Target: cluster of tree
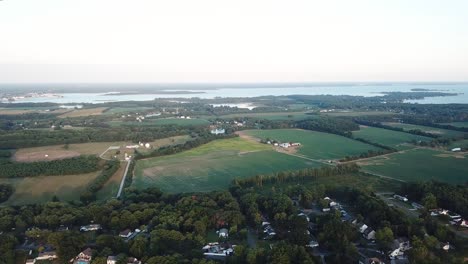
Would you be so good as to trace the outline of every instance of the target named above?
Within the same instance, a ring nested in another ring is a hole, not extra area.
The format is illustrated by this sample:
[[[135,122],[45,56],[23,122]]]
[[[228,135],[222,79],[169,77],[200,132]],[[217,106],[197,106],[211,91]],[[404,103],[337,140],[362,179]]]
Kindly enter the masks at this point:
[[[427,209],[440,208],[448,209],[461,215],[465,218],[468,218],[468,187],[460,185],[455,185],[434,181],[427,181],[429,182],[406,183],[402,185],[401,194],[407,195],[409,200],[419,201],[423,203]]]
[[[340,118],[336,118],[323,116],[318,118],[310,119],[296,122],[296,127],[303,129],[331,133],[349,137],[352,135],[350,131],[359,130],[359,126],[351,120]]]
[[[9,198],[14,192],[14,187],[10,184],[0,184],[0,203],[7,201]]]
[[[158,127],[126,127],[104,128],[89,128],[81,130],[58,130],[54,131],[44,130],[30,130],[0,131],[0,145],[3,148],[17,148],[28,147],[74,143],[101,142],[126,141],[139,142],[149,142],[156,139],[188,134],[192,132],[196,133],[203,132],[203,128],[185,128],[177,126],[160,126]]]
[[[85,203],[89,203],[96,200],[96,194],[104,185],[117,171],[120,167],[120,162],[117,160],[109,160],[111,161],[107,161],[103,168],[102,172],[92,181],[88,184],[86,191],[80,195],[80,200]]]
[[[437,138],[441,136],[439,135],[438,135],[426,132],[423,131],[418,129],[408,130],[399,127],[395,127],[383,124],[379,122],[374,122],[361,119],[355,119],[355,122],[362,125],[376,127],[394,131],[403,132],[415,135],[429,137],[433,138]]]
[[[210,142],[217,139],[224,139],[238,136],[236,134],[214,135],[205,132],[194,136],[195,138],[184,143],[180,144],[164,146],[160,148],[155,149],[148,153],[142,153],[137,150],[135,152],[135,160],[143,159],[151,157],[155,157],[174,154],[180,152],[188,150],[202,145]]]
[[[233,180],[234,186],[238,186],[243,188],[248,187],[256,186],[260,187],[266,184],[272,184],[290,182],[300,182],[314,180],[321,177],[327,177],[333,175],[340,175],[358,172],[360,167],[354,163],[350,163],[348,164],[343,164],[335,166],[326,166],[318,168],[311,168],[293,171],[285,171],[277,173],[266,175],[258,175],[254,177],[242,179],[237,179]]]
[[[452,143],[457,141],[456,139],[450,138],[437,138],[430,141],[422,141],[412,140],[411,143],[420,146],[430,147],[434,148],[441,147],[446,147],[451,145]]]
[[[384,149],[386,150],[369,150],[358,155],[352,156],[347,156],[339,161],[344,162],[356,160],[360,159],[373,157],[387,154],[392,153],[398,151],[396,150],[390,150]]]
[[[93,203],[86,205],[69,204],[57,202],[18,207],[0,207],[0,231],[6,234],[0,234],[0,256],[7,256],[4,252],[10,253],[20,241],[13,240],[11,245],[6,245],[7,237],[10,233],[21,238],[25,234],[30,241],[35,241],[41,244],[47,243],[54,246],[62,262],[66,262],[80,252],[88,243],[94,250],[94,257],[99,258],[114,255],[123,254],[141,259],[146,263],[158,263],[150,258],[165,259],[161,256],[177,256],[180,262],[187,263],[200,261],[203,257],[201,249],[207,242],[207,232],[224,227],[230,229],[230,237],[237,239],[243,238],[247,232],[244,228],[245,221],[235,198],[228,192],[215,192],[203,194],[190,194],[164,195],[157,189],[138,190],[127,190],[127,200],[121,201],[113,199],[103,203]],[[103,231],[99,232],[95,240],[89,236],[76,231],[82,226],[91,222],[102,224]],[[127,228],[132,229],[139,228],[143,230],[143,234],[126,243],[116,234]],[[55,231],[62,225],[69,227],[69,231]]]
[[[1,164],[2,168],[0,171],[0,178],[31,177],[45,175],[67,175],[89,173],[99,169],[98,159],[96,156],[88,155],[80,155],[82,156],[65,159],[41,162],[20,163],[22,162],[5,161]]]

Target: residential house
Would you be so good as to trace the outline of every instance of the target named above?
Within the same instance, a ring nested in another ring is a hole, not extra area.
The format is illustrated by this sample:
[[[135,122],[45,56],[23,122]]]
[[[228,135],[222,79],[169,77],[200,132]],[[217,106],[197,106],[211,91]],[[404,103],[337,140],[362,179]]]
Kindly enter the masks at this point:
[[[220,244],[216,242],[214,243],[209,243],[205,246],[202,249],[204,253],[203,254],[208,257],[225,257],[233,255],[235,245],[224,244],[220,245]]]
[[[216,135],[221,134],[225,134],[225,129],[219,129],[218,128],[211,130],[210,133]]]
[[[368,264],[386,264],[378,258],[372,257],[374,258],[368,258],[365,263]]]
[[[406,202],[408,202],[408,199],[406,197],[394,194],[396,195],[392,196],[396,199]]]
[[[372,228],[368,228],[364,231],[363,236],[368,240],[375,240],[376,238],[376,233]]]
[[[228,229],[224,228],[223,228],[219,230],[218,233],[219,237],[224,238],[228,238],[229,234],[228,233]]]
[[[394,259],[405,259],[405,251],[409,250],[411,248],[409,240],[405,238],[397,238],[399,239],[395,239],[392,245],[392,249],[389,254],[389,258],[393,260]]]
[[[138,260],[139,259],[133,257],[129,257],[127,260],[127,264],[141,264],[142,262]],[[189,118],[191,117],[186,117]]]
[[[123,238],[128,238],[134,233],[129,229],[127,229],[119,233],[119,236]]]
[[[92,252],[91,248],[88,248],[78,254],[73,261],[73,264],[90,264],[92,259]]]
[[[91,225],[81,226],[80,231],[88,232],[89,231],[94,231],[102,229],[101,225],[99,224],[89,224]]]
[[[49,252],[45,252],[39,253],[37,257],[36,256],[36,260],[53,260],[58,258],[58,257],[55,251],[47,251]]]
[[[282,143],[278,145],[281,147],[284,148],[288,148],[292,145],[289,143]]]
[[[116,264],[117,262],[117,257],[115,256],[108,256],[106,264]]]

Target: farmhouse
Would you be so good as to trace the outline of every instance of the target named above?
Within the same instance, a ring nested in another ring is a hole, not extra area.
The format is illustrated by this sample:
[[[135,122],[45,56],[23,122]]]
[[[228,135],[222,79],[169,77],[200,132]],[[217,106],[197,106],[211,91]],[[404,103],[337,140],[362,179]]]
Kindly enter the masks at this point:
[[[217,128],[212,130],[209,132],[212,134],[218,135],[219,134],[225,134],[225,129],[219,129]]]

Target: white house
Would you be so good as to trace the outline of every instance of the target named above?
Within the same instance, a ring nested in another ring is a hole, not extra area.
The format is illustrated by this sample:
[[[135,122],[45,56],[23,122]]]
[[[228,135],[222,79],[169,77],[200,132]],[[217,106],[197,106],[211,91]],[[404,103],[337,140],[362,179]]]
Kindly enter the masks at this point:
[[[36,260],[53,260],[58,258],[57,253],[53,251],[48,251],[50,252],[43,252],[38,254],[38,257],[36,257]]]
[[[218,135],[219,134],[225,134],[225,129],[219,129],[217,128],[212,130],[209,132],[212,134]]]
[[[80,229],[80,231],[88,232],[89,231],[93,231],[100,230],[102,228],[101,225],[97,224],[89,224],[91,225],[82,226]]]
[[[376,232],[370,228],[367,228],[364,233],[364,237],[368,240],[375,240],[376,238]]]
[[[284,148],[288,148],[292,145],[289,143],[282,143],[278,145],[281,147]]]
[[[459,147],[451,149],[452,152],[458,152],[462,150],[460,149],[462,148]]]
[[[116,264],[117,262],[117,257],[115,256],[108,256],[106,264]]]
[[[364,233],[367,228],[368,230],[368,226],[365,224],[361,224],[363,225],[359,226],[359,228],[358,228],[360,233]]]
[[[220,229],[218,233],[219,237],[223,238],[227,238],[229,236],[228,231],[229,230],[225,228],[221,228],[223,229]]]

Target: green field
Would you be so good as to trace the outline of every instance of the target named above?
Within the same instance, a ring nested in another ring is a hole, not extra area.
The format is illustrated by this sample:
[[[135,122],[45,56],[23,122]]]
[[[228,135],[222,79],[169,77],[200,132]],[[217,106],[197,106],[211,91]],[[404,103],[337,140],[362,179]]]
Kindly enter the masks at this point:
[[[258,143],[241,138],[233,138],[231,139],[217,140],[191,150],[168,156],[139,160],[136,165],[133,186],[140,188],[146,188],[150,186],[155,186],[166,192],[193,192],[219,190],[228,187],[234,178],[250,177],[259,174],[265,174],[280,171],[322,166],[322,164],[308,160],[276,152],[270,146]]]
[[[450,123],[441,123],[444,125],[449,125],[457,127],[463,127],[468,128],[468,122],[454,122]]]
[[[309,115],[304,112],[269,112],[267,113],[247,113],[231,114],[219,116],[222,118],[239,118],[246,117],[262,119],[273,120],[302,120],[317,117],[313,115]]]
[[[339,159],[348,156],[358,155],[369,150],[378,150],[378,148],[361,142],[338,135],[313,131],[294,129],[274,129],[272,130],[254,130],[244,131],[249,135],[261,139],[269,138],[270,140],[274,140],[282,142],[298,142],[302,145],[297,149],[297,153],[313,159]]]
[[[162,118],[158,119],[146,119],[142,122],[130,121],[113,121],[107,122],[112,126],[147,126],[168,125],[178,125],[182,126],[201,125],[207,125],[211,123],[208,120],[199,118],[186,119],[174,118]]]
[[[401,128],[405,130],[420,130],[424,132],[430,133],[444,137],[454,137],[463,136],[463,132],[451,130],[436,128],[425,126],[401,123],[389,122],[384,123],[384,124],[389,126]]]
[[[342,111],[340,112],[329,112],[323,113],[323,114],[331,116],[348,116],[350,117],[363,116],[388,115],[392,115],[396,114],[392,112],[376,111],[348,111],[346,112]]]
[[[420,141],[430,141],[431,138],[409,134],[410,133],[401,132],[385,129],[380,128],[370,127],[361,126],[359,131],[353,131],[353,136],[357,138],[362,138],[367,140],[396,148],[400,150],[403,149],[407,149],[415,147],[409,143],[413,140]]]
[[[8,183],[14,185],[15,191],[8,201],[3,204],[8,205],[16,205],[36,203],[43,203],[51,200],[55,194],[60,200],[65,201],[79,200],[80,195],[91,181],[96,178],[100,171],[85,174],[60,176],[44,176],[21,178],[0,179],[0,183]]]
[[[412,149],[382,157],[376,157],[361,163],[363,170],[373,173],[405,181],[419,181],[436,180],[456,184],[465,184],[468,180],[468,158],[467,154],[455,154],[448,152],[444,152],[428,149]]]

